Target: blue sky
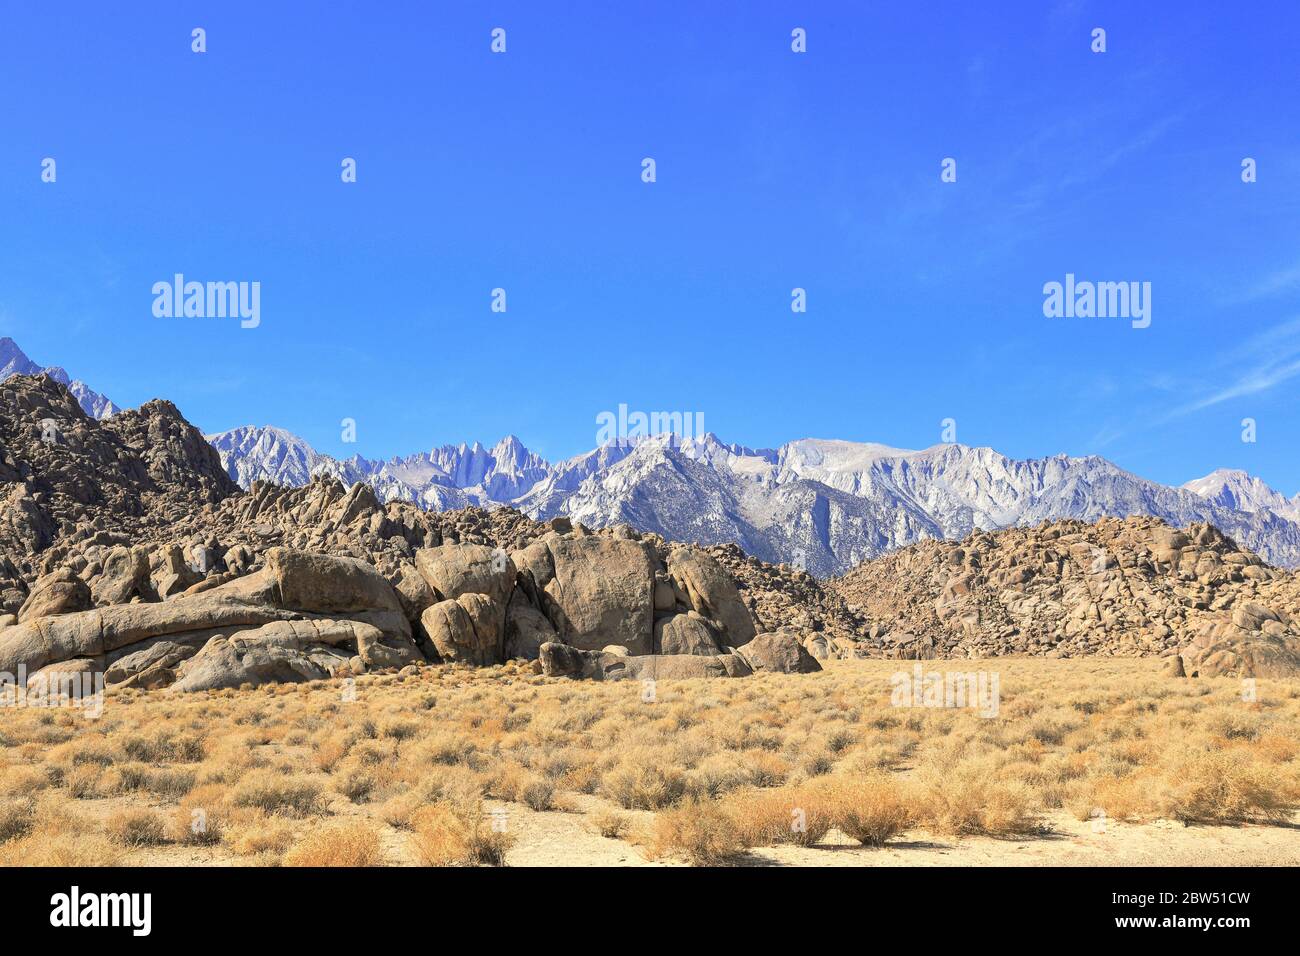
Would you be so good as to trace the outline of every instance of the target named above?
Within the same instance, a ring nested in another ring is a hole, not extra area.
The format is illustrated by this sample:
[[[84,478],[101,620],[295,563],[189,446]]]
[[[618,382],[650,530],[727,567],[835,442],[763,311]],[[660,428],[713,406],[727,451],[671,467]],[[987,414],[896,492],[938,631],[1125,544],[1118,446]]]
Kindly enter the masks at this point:
[[[283,425],[329,453],[380,457],[512,433],[552,459],[591,448],[601,410],[700,410],[709,431],[754,447],[815,435],[922,448],[940,441],[941,419],[955,418],[958,439],[1019,457],[1098,453],[1157,480],[1178,483],[1218,467],[1244,467],[1291,495],[1300,461],[1300,106],[1294,74],[1300,15],[1289,3],[1245,3],[1189,13],[1182,3],[937,3],[353,3],[291,10],[288,3],[3,4],[0,46],[0,334],[12,335],[37,362],[61,364],[124,406],[167,396],[206,431],[250,423]],[[262,325],[242,330],[236,320],[154,318],[151,286],[179,271],[191,279],[260,281]],[[1082,279],[1152,283],[1152,327],[1138,330],[1122,319],[1045,319],[1042,286],[1070,272]],[[807,288],[808,313],[791,313],[791,288]],[[358,160],[358,183],[340,182],[342,157]],[[191,53],[190,30],[207,29],[208,52]],[[958,160],[958,182],[940,182],[942,158]],[[506,54],[489,52],[492,28],[506,28]],[[807,29],[808,53],[790,51],[792,28]],[[357,420],[357,444],[340,442],[342,418]],[[1092,28],[1107,29],[1107,53],[1090,52]],[[42,158],[57,159],[57,183],[40,182]],[[1242,158],[1257,159],[1258,183],[1241,182]],[[489,310],[494,287],[507,289],[508,312]],[[656,159],[658,182],[641,182],[642,158]],[[1244,417],[1257,420],[1258,442],[1240,441]]]

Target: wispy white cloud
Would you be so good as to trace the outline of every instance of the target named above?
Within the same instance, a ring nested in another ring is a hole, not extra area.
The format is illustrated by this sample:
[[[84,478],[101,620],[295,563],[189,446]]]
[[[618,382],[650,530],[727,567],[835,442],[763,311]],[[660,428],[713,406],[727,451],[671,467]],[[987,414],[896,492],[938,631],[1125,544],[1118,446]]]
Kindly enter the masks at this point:
[[[1248,338],[1239,346],[1224,353],[1216,373],[1189,388],[1199,395],[1172,408],[1162,415],[1141,419],[1129,419],[1122,423],[1105,423],[1090,439],[1090,446],[1098,450],[1136,432],[1141,432],[1232,400],[1265,393],[1300,375],[1300,316],[1279,323]],[[1165,392],[1174,391],[1177,384],[1166,373],[1147,381],[1148,385]],[[1190,390],[1184,382],[1180,390]]]
[[[1232,304],[1246,303],[1274,297],[1300,288],[1300,261],[1291,265],[1280,268],[1264,276],[1250,286],[1228,300]]]
[[[1172,410],[1165,420],[1181,417],[1234,399],[1266,392],[1300,374],[1300,318],[1293,318],[1256,334],[1228,354],[1228,364],[1235,367],[1229,376],[1229,380],[1196,399]]]

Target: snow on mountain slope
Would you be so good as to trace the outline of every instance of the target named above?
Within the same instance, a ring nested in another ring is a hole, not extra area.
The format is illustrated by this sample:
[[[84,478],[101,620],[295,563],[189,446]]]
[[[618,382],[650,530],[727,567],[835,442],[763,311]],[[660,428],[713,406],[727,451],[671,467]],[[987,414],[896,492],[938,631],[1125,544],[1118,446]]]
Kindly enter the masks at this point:
[[[69,389],[87,415],[98,420],[102,420],[120,412],[121,408],[79,380],[72,379],[64,369],[58,366],[42,367],[31,361],[14,340],[4,336],[0,341],[0,382],[17,374],[28,375],[44,373]]]
[[[1241,470],[1219,469],[1202,478],[1187,482],[1181,487],[1227,508],[1254,513],[1266,509],[1293,520],[1300,520],[1300,493],[1290,500],[1260,480]]]
[[[268,426],[263,427],[245,426],[205,437],[217,450],[228,473],[241,487],[249,488],[255,480],[263,480],[282,485],[297,487],[308,483],[320,467],[326,466],[327,456],[320,455],[304,440],[285,430]]]
[[[990,449],[944,444],[917,451],[847,441],[802,439],[771,450],[725,444],[713,436],[681,440],[662,437],[606,446],[552,465],[509,436],[490,450],[479,444],[448,446],[405,458],[376,463],[356,456],[340,463],[282,430],[244,428],[210,437],[232,477],[246,486],[257,477],[299,486],[316,473],[333,474],[346,483],[368,481],[382,499],[404,498],[431,509],[510,505],[540,520],[562,514],[592,526],[625,523],[675,539],[711,543],[734,542],[764,560],[798,564],[817,575],[839,574],[860,562],[924,538],[961,538],[970,532],[1068,518],[1094,520],[1103,516],[1153,515],[1177,525],[1206,520],[1274,564],[1300,566],[1300,509],[1264,484],[1239,473],[1216,473],[1182,488],[1167,487],[1132,474],[1099,457],[1015,460]]]

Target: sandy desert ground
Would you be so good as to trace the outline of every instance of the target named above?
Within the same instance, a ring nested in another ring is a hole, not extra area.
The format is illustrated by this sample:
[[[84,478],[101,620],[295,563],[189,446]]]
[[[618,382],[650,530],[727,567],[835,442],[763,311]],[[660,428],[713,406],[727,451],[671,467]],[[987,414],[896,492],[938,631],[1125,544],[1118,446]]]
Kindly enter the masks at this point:
[[[0,713],[0,863],[7,865],[682,865],[946,866],[951,865],[1296,865],[1300,853],[1300,682],[1162,677],[1158,660],[1105,658],[923,661],[922,674],[979,673],[998,682],[997,716],[982,716],[980,708],[915,706],[895,693],[894,674],[915,674],[913,661],[827,661],[824,673],[707,681],[582,683],[541,677],[520,663],[481,669],[433,665],[415,673],[187,695],[130,691],[109,694],[98,720],[66,708],[19,708]]]

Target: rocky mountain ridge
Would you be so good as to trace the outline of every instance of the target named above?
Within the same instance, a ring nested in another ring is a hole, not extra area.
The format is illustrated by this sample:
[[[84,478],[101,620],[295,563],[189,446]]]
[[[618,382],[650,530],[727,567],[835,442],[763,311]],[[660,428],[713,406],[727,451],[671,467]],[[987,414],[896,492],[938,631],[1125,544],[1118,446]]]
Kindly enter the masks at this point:
[[[73,380],[63,368],[58,366],[40,367],[27,356],[12,338],[2,337],[0,341],[0,382],[16,374],[31,375],[46,374],[70,390],[88,416],[98,419],[107,418],[121,411],[112,401],[92,389],[81,380]]]
[[[431,509],[511,506],[540,521],[561,515],[598,528],[624,523],[674,539],[710,544],[734,543],[767,561],[798,564],[819,576],[840,574],[863,561],[924,539],[958,539],[974,531],[1030,525],[1052,520],[1150,515],[1179,526],[1199,521],[1211,523],[1278,566],[1300,567],[1300,505],[1240,472],[1220,471],[1176,489],[1138,477],[1099,457],[1014,460],[991,449],[945,444],[914,452],[866,443],[805,439],[767,450],[725,444],[712,435],[681,440],[666,436],[602,447],[554,465],[531,453],[512,435],[490,450],[478,445],[448,446],[420,455],[377,463],[358,456],[342,461],[317,453],[306,442],[280,429],[250,427],[209,436],[232,477],[246,487],[256,477],[299,486],[315,475],[332,475],[346,484],[365,480],[382,500],[406,500]]]

